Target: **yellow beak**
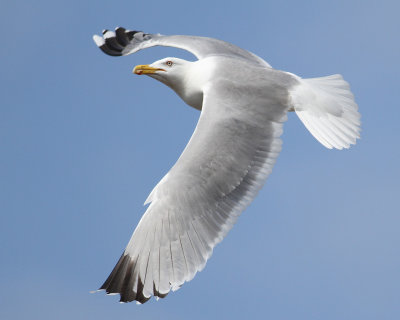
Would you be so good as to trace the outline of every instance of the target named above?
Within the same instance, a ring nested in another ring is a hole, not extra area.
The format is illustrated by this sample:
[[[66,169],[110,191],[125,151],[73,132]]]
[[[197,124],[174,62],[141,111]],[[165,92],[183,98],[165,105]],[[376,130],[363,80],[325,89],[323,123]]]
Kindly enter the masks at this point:
[[[146,74],[153,74],[157,72],[155,71],[165,71],[164,69],[151,67],[148,65],[136,65],[132,72],[139,75]]]

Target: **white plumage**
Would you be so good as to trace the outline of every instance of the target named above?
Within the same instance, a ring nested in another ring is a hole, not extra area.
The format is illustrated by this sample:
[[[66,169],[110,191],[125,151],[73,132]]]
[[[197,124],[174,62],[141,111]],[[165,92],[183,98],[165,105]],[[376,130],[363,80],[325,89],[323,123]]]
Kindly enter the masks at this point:
[[[326,147],[330,149],[334,148],[338,149],[349,148],[351,144],[356,144],[356,139],[360,137],[359,133],[360,129],[360,115],[357,110],[358,108],[348,84],[339,74],[320,78],[304,79],[299,79],[300,84],[292,89],[290,93],[291,99],[291,103],[299,117],[306,127],[317,140]]]
[[[359,138],[360,117],[349,86],[340,75],[311,79],[303,79],[290,73],[276,70],[263,60],[252,53],[220,40],[189,36],[161,36],[117,28],[115,32],[104,30],[103,37],[94,36],[95,43],[106,53],[114,56],[130,54],[144,48],[157,45],[172,46],[191,51],[199,60],[191,62],[176,58],[166,58],[149,65],[140,65],[135,68],[134,73],[148,75],[171,87],[187,104],[202,111],[197,126],[188,144],[177,162],[151,193],[145,202],[150,204],[135,230],[124,252],[111,274],[101,288],[108,293],[120,293],[122,302],[136,300],[141,303],[146,302],[151,296],[165,297],[171,289],[176,290],[186,281],[190,281],[205,265],[215,245],[220,242],[231,228],[240,214],[254,198],[270,173],[281,148],[280,134],[288,111],[295,110],[301,120],[318,141],[328,148],[346,149]]]

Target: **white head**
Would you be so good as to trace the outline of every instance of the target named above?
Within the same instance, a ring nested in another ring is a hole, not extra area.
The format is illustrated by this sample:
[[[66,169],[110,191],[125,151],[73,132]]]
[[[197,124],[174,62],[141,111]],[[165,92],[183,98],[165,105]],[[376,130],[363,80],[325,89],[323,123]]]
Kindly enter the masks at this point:
[[[186,72],[185,72],[191,63],[192,62],[181,59],[172,57],[168,57],[157,61],[149,65],[138,65],[133,69],[133,73],[140,75],[147,75],[155,79],[160,81],[170,87],[176,89],[183,84]]]
[[[202,77],[199,78],[199,75],[204,75],[199,68],[198,61],[193,62],[173,57],[169,57],[157,61],[149,65],[139,65],[134,68],[133,73],[140,75],[147,75],[163,83],[173,89],[188,105],[200,110],[202,109],[203,91],[203,84]]]

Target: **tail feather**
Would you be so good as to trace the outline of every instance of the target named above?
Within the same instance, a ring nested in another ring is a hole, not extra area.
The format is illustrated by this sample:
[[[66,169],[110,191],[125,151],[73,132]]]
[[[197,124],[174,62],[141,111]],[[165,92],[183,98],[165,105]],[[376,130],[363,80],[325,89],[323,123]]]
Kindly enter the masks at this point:
[[[338,149],[349,148],[360,136],[360,115],[358,111],[358,107],[350,90],[349,85],[341,76],[339,74],[318,78],[304,79],[298,78],[299,83],[290,91],[291,103],[297,115],[310,132],[321,144],[330,149],[334,148]]]

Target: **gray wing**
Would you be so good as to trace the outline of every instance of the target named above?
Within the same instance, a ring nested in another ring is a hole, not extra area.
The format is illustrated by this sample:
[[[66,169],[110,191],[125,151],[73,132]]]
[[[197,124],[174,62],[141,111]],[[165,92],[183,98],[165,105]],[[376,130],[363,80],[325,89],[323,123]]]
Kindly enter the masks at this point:
[[[211,38],[194,36],[178,35],[165,36],[158,34],[149,34],[138,31],[133,31],[118,27],[115,31],[103,30],[103,36],[94,35],[93,38],[97,46],[105,53],[112,56],[128,55],[136,52],[140,50],[154,46],[167,46],[174,47],[186,50],[192,53],[199,59],[212,55],[227,55],[245,59],[252,62],[257,65],[265,67],[271,67],[268,63],[254,54],[230,43],[220,40]]]
[[[240,84],[225,80],[220,80],[209,85],[204,92],[203,108],[196,128],[188,144],[177,162],[151,193],[148,200],[150,204],[135,230],[121,258],[108,278],[100,289],[105,289],[107,293],[120,293],[123,302],[136,300],[141,303],[146,302],[151,296],[165,297],[171,289],[176,290],[185,282],[191,280],[197,272],[202,270],[211,254],[215,245],[220,242],[231,228],[239,215],[254,198],[270,173],[281,148],[280,136],[287,111],[287,90],[278,86],[267,88],[254,84]]]

